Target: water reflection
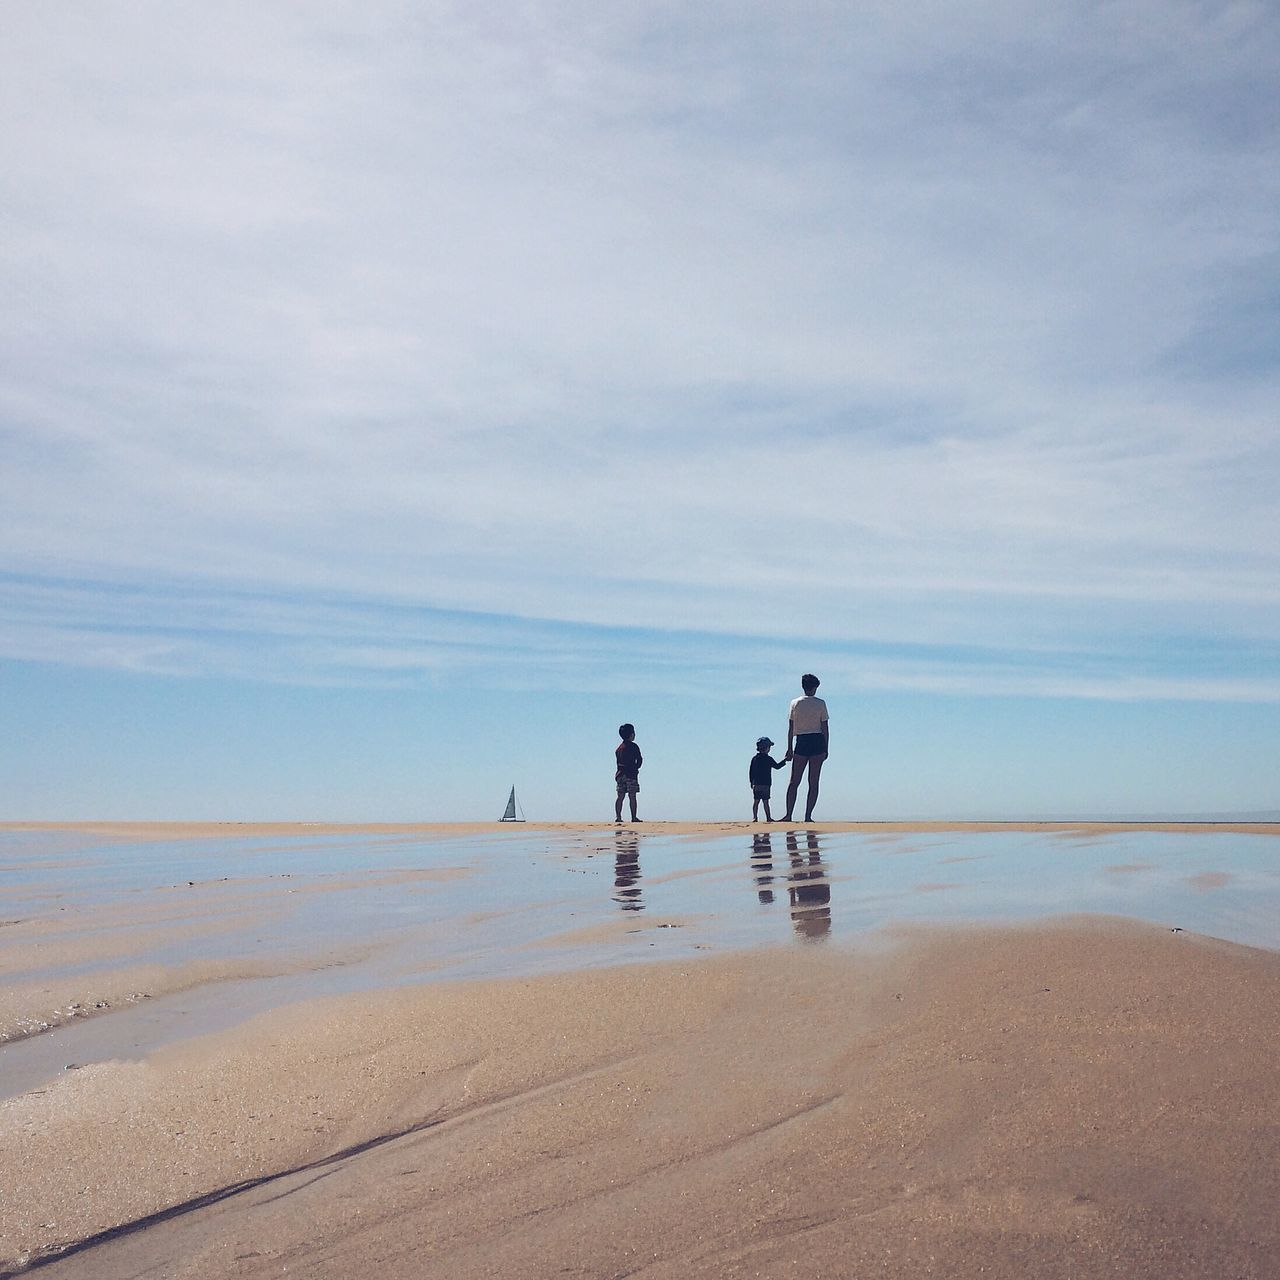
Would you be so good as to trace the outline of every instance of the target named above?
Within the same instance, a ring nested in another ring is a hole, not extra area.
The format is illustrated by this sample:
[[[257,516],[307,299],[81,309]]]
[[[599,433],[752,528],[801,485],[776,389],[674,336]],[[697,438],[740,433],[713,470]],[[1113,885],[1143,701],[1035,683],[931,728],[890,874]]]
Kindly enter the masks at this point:
[[[615,875],[613,900],[625,911],[643,911],[642,889],[638,886],[641,876],[639,853],[639,837],[633,833],[620,832],[615,835]]]
[[[824,940],[829,934],[831,926],[830,883],[826,876],[826,868],[822,861],[817,831],[809,831],[805,833],[805,844],[802,851],[797,833],[787,832],[786,845],[790,863],[788,886],[792,925],[797,935],[807,940]]]
[[[773,890],[768,887],[773,881],[773,856],[770,833],[762,832],[754,835],[751,859],[751,865],[755,875],[758,899],[761,904],[771,904],[774,900]]]
[[[519,830],[461,836],[440,833],[394,840],[375,835],[237,836],[130,842],[89,833],[0,831],[0,923],[0,962],[35,986],[126,964],[164,969],[199,961],[228,961],[240,973],[247,958],[278,977],[216,982],[0,1046],[0,1096],[60,1074],[65,1063],[140,1056],[159,1044],[303,998],[439,978],[508,977],[615,961],[777,943],[778,935],[830,947],[900,922],[1003,924],[1078,913],[1125,916],[1267,949],[1280,949],[1280,834],[1199,828],[1183,833],[1137,829],[902,833],[816,832],[790,826],[693,838],[645,829],[643,899],[638,832],[591,833],[587,862],[581,833]],[[829,866],[835,864],[845,884],[840,931],[834,930]],[[629,949],[600,944],[592,927],[612,918]],[[747,885],[740,865],[745,835],[752,835]],[[614,885],[606,882],[610,840],[615,841]],[[652,912],[647,930],[634,913],[617,922],[616,911]],[[659,931],[655,925],[670,918],[682,927]],[[856,870],[857,894],[846,888]]]
[[[829,936],[831,928],[831,896],[826,864],[822,860],[819,833],[790,831],[784,837],[787,862],[779,875],[774,865],[772,833],[762,832],[753,834],[750,863],[758,900],[763,906],[775,902],[774,883],[785,884],[793,929],[797,936],[807,941],[823,940]]]

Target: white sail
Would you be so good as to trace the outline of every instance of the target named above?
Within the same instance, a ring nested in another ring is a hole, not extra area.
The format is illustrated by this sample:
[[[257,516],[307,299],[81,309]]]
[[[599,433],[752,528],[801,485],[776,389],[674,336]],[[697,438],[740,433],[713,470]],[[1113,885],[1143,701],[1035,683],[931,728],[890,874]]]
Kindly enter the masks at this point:
[[[523,815],[517,817],[517,805],[514,785],[511,790],[505,811],[499,821],[524,821]]]

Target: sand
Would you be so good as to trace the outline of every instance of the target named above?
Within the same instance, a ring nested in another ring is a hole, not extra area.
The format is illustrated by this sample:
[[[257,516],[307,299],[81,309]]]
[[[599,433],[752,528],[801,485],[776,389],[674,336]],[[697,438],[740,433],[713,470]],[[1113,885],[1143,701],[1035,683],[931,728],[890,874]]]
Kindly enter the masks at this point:
[[[875,953],[804,947],[522,980],[439,984],[296,1005],[224,1033],[161,1050],[142,1063],[97,1064],[0,1105],[0,1273],[70,1248],[44,1268],[50,1277],[480,1277],[1076,1277],[1274,1277],[1280,1274],[1280,1072],[1280,955],[1121,920],[1062,920],[1032,928],[910,932]]]
[[[214,984],[278,976],[303,969],[306,962],[285,957],[259,958],[245,957],[216,960],[202,960],[173,965],[143,964],[113,968],[89,974],[6,983],[0,990],[0,1046],[53,1030],[75,1021],[96,1017],[149,1000]]]

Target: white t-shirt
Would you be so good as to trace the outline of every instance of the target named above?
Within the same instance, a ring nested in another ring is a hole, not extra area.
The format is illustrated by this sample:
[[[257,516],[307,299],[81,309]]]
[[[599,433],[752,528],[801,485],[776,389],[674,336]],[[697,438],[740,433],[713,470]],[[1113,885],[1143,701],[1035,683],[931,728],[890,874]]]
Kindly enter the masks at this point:
[[[822,722],[829,719],[825,701],[819,697],[806,695],[795,699],[790,705],[789,714],[793,732],[797,735],[811,733],[820,733],[822,729]]]

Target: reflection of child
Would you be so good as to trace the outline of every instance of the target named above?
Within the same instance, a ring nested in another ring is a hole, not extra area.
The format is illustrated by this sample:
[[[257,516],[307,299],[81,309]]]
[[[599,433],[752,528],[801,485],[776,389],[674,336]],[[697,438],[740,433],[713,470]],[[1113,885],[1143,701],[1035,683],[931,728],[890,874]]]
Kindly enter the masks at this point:
[[[763,802],[766,821],[772,821],[770,810],[771,781],[772,771],[783,768],[786,762],[774,761],[768,751],[774,744],[768,737],[761,737],[756,742],[757,753],[750,762],[749,777],[753,794],[752,820],[757,822],[759,806]]]
[[[623,797],[629,798],[631,821],[643,821],[637,817],[638,773],[643,761],[642,753],[635,741],[635,728],[629,722],[619,726],[619,735],[622,740],[616,749],[617,766],[615,776],[617,790],[615,808],[615,822],[622,822]]]

